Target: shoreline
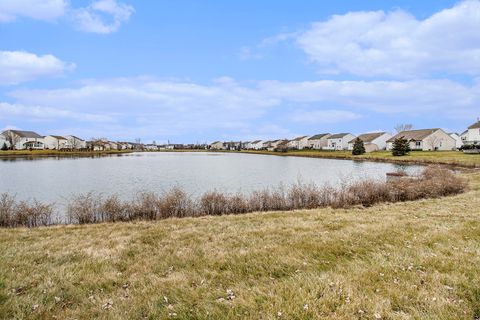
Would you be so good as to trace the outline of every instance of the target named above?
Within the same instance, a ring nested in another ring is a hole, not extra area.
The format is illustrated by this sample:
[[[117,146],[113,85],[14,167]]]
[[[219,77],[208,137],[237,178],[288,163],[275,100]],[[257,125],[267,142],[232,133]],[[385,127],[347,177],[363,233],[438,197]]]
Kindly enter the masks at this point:
[[[412,165],[438,165],[461,168],[472,169],[480,168],[480,155],[465,154],[459,151],[438,151],[434,152],[418,151],[414,151],[409,155],[401,157],[393,157],[390,152],[384,151],[378,151],[357,156],[352,155],[350,151],[333,151],[311,150],[305,150],[282,152],[266,151],[244,150],[240,151],[228,150],[185,150],[152,151],[155,152],[201,152],[224,153],[230,153],[279,156],[284,157],[300,157],[326,159],[378,162],[399,164]],[[429,159],[421,158],[423,156],[432,154],[438,156],[447,155],[460,156],[460,158],[455,160]],[[471,162],[461,162],[466,159],[473,161]]]
[[[377,151],[356,156],[352,155],[350,151],[302,150],[283,152],[248,150],[234,151],[236,150],[214,150],[192,149],[175,149],[173,150],[145,151],[129,150],[89,151],[68,151],[46,150],[37,150],[31,151],[25,150],[13,151],[0,151],[0,160],[12,158],[58,157],[81,156],[95,156],[136,153],[183,153],[192,152],[231,153],[261,155],[267,155],[285,157],[298,157],[345,160],[378,162],[411,165],[441,165],[456,168],[476,169],[480,167],[480,155],[474,154],[465,154],[459,151],[412,151],[409,155],[401,157],[393,157],[389,151]]]
[[[96,151],[70,151],[48,150],[35,150],[31,151],[27,150],[17,150],[13,151],[9,150],[10,151],[0,151],[0,160],[4,159],[15,158],[25,158],[48,157],[58,157],[81,156],[99,156],[104,155],[127,154],[132,153],[137,151],[131,150],[118,150]]]

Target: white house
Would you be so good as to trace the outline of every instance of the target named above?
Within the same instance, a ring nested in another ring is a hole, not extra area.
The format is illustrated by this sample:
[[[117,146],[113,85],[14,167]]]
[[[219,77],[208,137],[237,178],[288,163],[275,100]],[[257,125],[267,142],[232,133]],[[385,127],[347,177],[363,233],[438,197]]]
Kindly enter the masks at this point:
[[[60,150],[65,149],[67,148],[68,140],[67,138],[60,136],[53,135],[49,135],[44,138],[45,149],[56,150]]]
[[[308,136],[301,136],[289,141],[288,143],[288,147],[292,149],[302,150],[303,149],[309,146],[308,140]]]
[[[480,144],[480,120],[468,127],[468,129],[463,133],[462,134],[461,138],[464,144],[469,145],[476,144]]]
[[[251,145],[252,148],[250,149],[256,150],[260,150],[264,148],[264,142],[267,142],[265,141],[260,140],[256,140],[252,142]]]
[[[216,141],[210,144],[210,149],[215,150],[224,150],[225,148],[225,146],[223,142],[219,141]]]
[[[460,136],[456,133],[451,133],[449,134],[455,141],[455,148],[458,149],[462,147],[463,146],[463,142]]]
[[[353,134],[349,133],[340,133],[338,134],[334,134],[328,137],[327,141],[327,145],[326,149],[329,150],[347,150],[349,141],[350,141],[356,137]]]
[[[387,145],[387,141],[393,136],[386,132],[378,132],[376,133],[367,133],[359,135],[358,137],[351,140],[348,145],[348,149],[352,151],[356,139],[358,138],[363,141],[366,152],[371,152],[381,150],[386,150]]]
[[[387,149],[390,150],[392,149],[394,141],[398,138],[402,138],[409,141],[411,150],[431,151],[438,150],[443,150],[443,151],[456,149],[456,142],[454,138],[453,138],[443,130],[438,128],[428,129],[417,130],[403,131],[388,140],[387,141]]]
[[[313,136],[308,139],[308,144],[311,149],[321,150],[322,149],[326,148],[328,145],[328,137],[330,137],[330,135],[329,133],[326,133],[322,134],[318,134]]]
[[[150,151],[158,151],[159,149],[157,145],[155,144],[146,144],[145,146],[145,150]]]
[[[71,149],[86,149],[87,145],[86,146],[86,141],[82,139],[72,135],[68,135],[64,137],[68,140],[67,146]]]
[[[14,149],[20,150],[23,149],[44,149],[44,137],[32,131],[8,130],[1,133],[5,138],[8,144],[12,144]]]

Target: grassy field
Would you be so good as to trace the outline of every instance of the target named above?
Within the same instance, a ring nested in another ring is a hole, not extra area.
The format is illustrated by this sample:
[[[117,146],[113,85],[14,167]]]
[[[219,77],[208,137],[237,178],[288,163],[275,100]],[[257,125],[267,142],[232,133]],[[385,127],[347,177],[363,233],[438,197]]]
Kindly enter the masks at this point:
[[[0,317],[7,319],[53,319],[160,319],[319,319],[480,319],[480,173],[469,173],[470,191],[454,197],[351,209],[326,209],[214,217],[172,219],[156,222],[122,223],[76,226],[62,226],[32,229],[0,229]]]
[[[422,164],[442,164],[466,167],[480,167],[480,154],[465,154],[459,151],[412,151],[409,155],[401,157],[393,157],[390,151],[379,151],[357,156],[353,156],[351,151],[332,151],[310,150],[299,150],[297,151],[291,151],[284,153],[280,152],[258,151],[241,151],[245,153],[264,154],[269,154],[281,156],[296,156],[309,157],[328,158],[347,159],[360,160],[379,161],[415,163]]]
[[[70,151],[48,150],[11,150],[1,151],[0,149],[0,158],[5,157],[23,157],[28,156],[34,157],[39,156],[37,157],[46,156],[86,156],[95,155],[116,154],[130,153],[134,151],[128,150],[118,150],[96,151]]]

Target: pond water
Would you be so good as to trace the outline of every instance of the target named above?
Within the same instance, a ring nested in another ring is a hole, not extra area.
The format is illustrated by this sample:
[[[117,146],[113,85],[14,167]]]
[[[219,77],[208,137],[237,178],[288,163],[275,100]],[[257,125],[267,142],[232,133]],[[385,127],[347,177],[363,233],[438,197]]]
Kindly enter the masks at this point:
[[[125,199],[132,198],[140,191],[152,191],[160,193],[178,186],[192,196],[197,196],[207,191],[217,190],[226,193],[245,193],[270,187],[276,187],[282,184],[287,186],[297,182],[336,186],[360,179],[385,179],[386,173],[402,170],[412,173],[419,171],[421,167],[382,163],[342,160],[229,153],[189,152],[162,152],[158,153],[137,153],[96,157],[16,158],[0,159],[0,193],[8,192],[23,200],[35,199],[50,203],[62,204],[73,195],[97,192],[107,195],[116,194]]]

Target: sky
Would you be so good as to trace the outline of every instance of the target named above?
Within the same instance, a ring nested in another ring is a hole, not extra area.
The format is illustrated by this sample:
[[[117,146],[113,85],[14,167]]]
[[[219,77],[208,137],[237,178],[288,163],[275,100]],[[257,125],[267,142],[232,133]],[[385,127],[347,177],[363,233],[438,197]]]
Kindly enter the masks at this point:
[[[480,0],[454,1],[424,0],[333,1],[321,0],[201,0],[150,1],[144,0],[0,0],[0,130],[12,128],[35,131],[41,134],[75,135],[88,139],[95,137],[132,141],[139,137],[144,142],[204,143],[216,140],[243,140],[285,138],[322,133],[392,131],[397,124],[412,123],[417,129],[440,127],[449,132],[462,132],[480,116]]]

